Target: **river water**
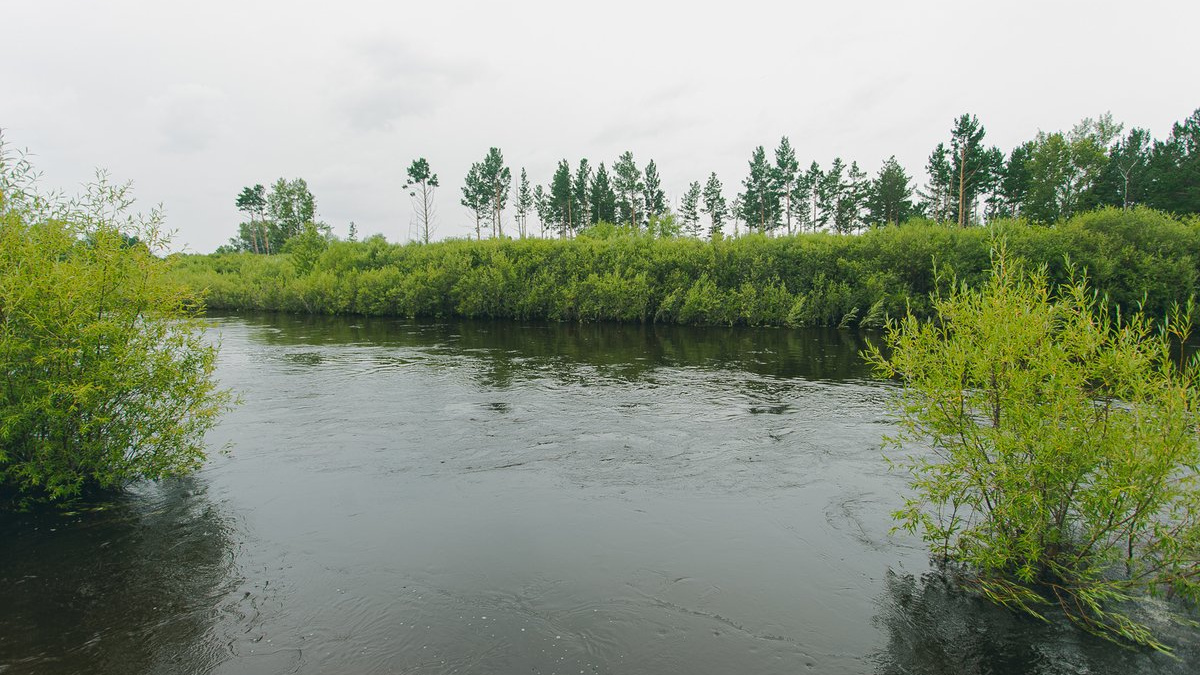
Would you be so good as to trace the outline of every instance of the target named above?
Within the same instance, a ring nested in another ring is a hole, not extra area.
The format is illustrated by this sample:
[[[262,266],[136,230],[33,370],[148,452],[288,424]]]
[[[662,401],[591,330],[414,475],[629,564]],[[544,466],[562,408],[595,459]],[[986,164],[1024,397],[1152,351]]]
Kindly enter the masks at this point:
[[[882,459],[890,385],[874,381],[858,356],[865,339],[849,332],[473,322],[445,323],[258,315],[218,317],[214,333],[222,342],[219,377],[244,400],[208,437],[213,455],[194,477],[141,487],[105,501],[0,517],[0,674],[20,673],[648,673],[1191,673],[1200,665],[1195,630],[1165,628],[1180,659],[1121,649],[1063,626],[1013,616],[949,588],[933,574],[919,541],[888,531],[905,486]]]

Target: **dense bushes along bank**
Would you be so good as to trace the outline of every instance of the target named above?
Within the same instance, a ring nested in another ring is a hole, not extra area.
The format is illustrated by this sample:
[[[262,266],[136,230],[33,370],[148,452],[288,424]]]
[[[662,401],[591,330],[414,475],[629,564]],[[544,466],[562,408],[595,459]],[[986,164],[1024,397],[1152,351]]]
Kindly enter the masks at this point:
[[[1148,209],[1105,209],[1048,227],[1009,221],[985,227],[963,229],[923,222],[880,228],[858,236],[811,234],[774,238],[756,235],[716,242],[626,234],[603,225],[573,240],[509,239],[392,245],[379,238],[358,242],[314,240],[283,255],[267,256],[239,253],[179,257],[175,270],[180,279],[207,291],[211,309],[247,309],[310,313],[414,316],[767,325],[858,325],[872,328],[910,308],[919,315],[928,315],[934,284],[954,276],[971,284],[983,279],[995,237],[1004,237],[1010,254],[1048,266],[1052,282],[1066,279],[1066,258],[1087,271],[1093,285],[1125,311],[1144,301],[1147,313],[1161,316],[1172,303],[1186,301],[1197,289],[1200,272],[1200,219],[1180,220]]]

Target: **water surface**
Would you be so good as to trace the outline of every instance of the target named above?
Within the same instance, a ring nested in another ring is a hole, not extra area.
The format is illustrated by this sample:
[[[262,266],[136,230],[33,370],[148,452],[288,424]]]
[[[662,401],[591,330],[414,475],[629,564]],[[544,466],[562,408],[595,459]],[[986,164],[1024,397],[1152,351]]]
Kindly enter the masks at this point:
[[[1193,632],[1175,629],[1181,661],[1119,649],[1066,627],[1014,617],[946,587],[933,576],[920,543],[888,532],[904,483],[881,460],[889,385],[873,381],[858,356],[864,338],[851,333],[819,330],[686,329],[677,327],[298,318],[268,315],[219,317],[220,378],[245,400],[209,437],[214,454],[204,470],[188,480],[140,487],[121,498],[68,511],[49,510],[0,517],[0,673],[1020,673],[1186,673],[1195,667]]]

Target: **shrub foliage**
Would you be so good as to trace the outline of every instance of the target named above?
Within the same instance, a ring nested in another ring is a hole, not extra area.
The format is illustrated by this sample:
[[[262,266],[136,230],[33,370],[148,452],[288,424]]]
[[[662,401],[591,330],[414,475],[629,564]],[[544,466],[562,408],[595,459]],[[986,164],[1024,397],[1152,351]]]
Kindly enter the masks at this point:
[[[1200,227],[1195,221],[1182,221],[1147,209],[1107,210],[1089,213],[1051,227],[1008,221],[986,228],[952,228],[922,221],[880,228],[853,237],[822,233],[780,237],[752,235],[709,242],[599,227],[571,240],[505,239],[393,245],[377,237],[361,242],[329,242],[327,246],[307,245],[275,257],[238,253],[180,258],[176,278],[208,291],[207,304],[213,309],[254,309],[304,313],[677,323],[681,324],[880,327],[888,316],[931,315],[930,294],[937,286],[935,268],[975,284],[984,280],[992,238],[1002,233],[1014,254],[1047,266],[1052,282],[1065,282],[1064,253],[1079,263],[1116,306],[1128,312],[1145,301],[1147,310],[1158,314],[1197,291],[1200,268]]]
[[[229,394],[218,389],[212,376],[216,349],[202,340],[196,315],[201,307],[188,289],[168,277],[169,263],[151,251],[165,242],[157,213],[141,219],[124,215],[130,203],[125,188],[98,181],[81,201],[65,205],[35,195],[28,165],[0,148],[0,374],[0,490],[36,498],[63,499],[89,487],[112,488],[138,478],[159,478],[196,468],[203,458],[202,436],[229,401]]]
[[[1149,590],[1200,599],[1200,443],[1197,434],[1200,386],[1198,361],[1181,356],[1192,321],[1178,310],[1157,325],[1140,312],[1114,317],[1080,277],[1072,277],[1052,292],[1045,268],[1028,275],[1000,255],[988,281],[975,291],[962,284],[934,300],[935,321],[923,322],[912,316],[891,324],[886,334],[887,352],[874,347],[866,353],[880,375],[902,379],[904,387],[895,404],[901,431],[895,443],[918,442],[928,449],[897,463],[909,473],[913,495],[896,515],[900,526],[923,537],[937,558],[960,565],[989,599],[1042,617],[1046,605],[1057,605],[1072,620],[1094,633],[1166,650],[1148,629],[1122,610],[1122,602]]]

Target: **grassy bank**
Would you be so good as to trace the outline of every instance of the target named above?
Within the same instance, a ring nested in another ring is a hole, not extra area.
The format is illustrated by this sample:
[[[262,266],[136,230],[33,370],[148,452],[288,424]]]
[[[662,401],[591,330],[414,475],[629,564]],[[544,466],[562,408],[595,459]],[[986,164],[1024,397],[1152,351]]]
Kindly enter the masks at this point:
[[[858,236],[812,234],[775,238],[749,236],[712,243],[686,238],[659,239],[611,232],[567,240],[493,240],[394,245],[377,238],[361,242],[332,242],[292,255],[215,254],[178,257],[175,272],[182,281],[207,290],[211,309],[250,309],[302,313],[680,323],[815,326],[857,325],[871,328],[911,307],[917,314],[928,315],[930,292],[953,276],[973,284],[984,276],[995,237],[1003,237],[1011,254],[1048,267],[1053,281],[1066,279],[1066,258],[1087,271],[1092,284],[1125,311],[1144,301],[1147,312],[1160,316],[1172,303],[1186,301],[1200,285],[1200,220],[1182,220],[1145,209],[1125,211],[1110,209],[1084,214],[1050,227],[1007,221],[985,228],[963,229],[923,222],[877,229]]]

